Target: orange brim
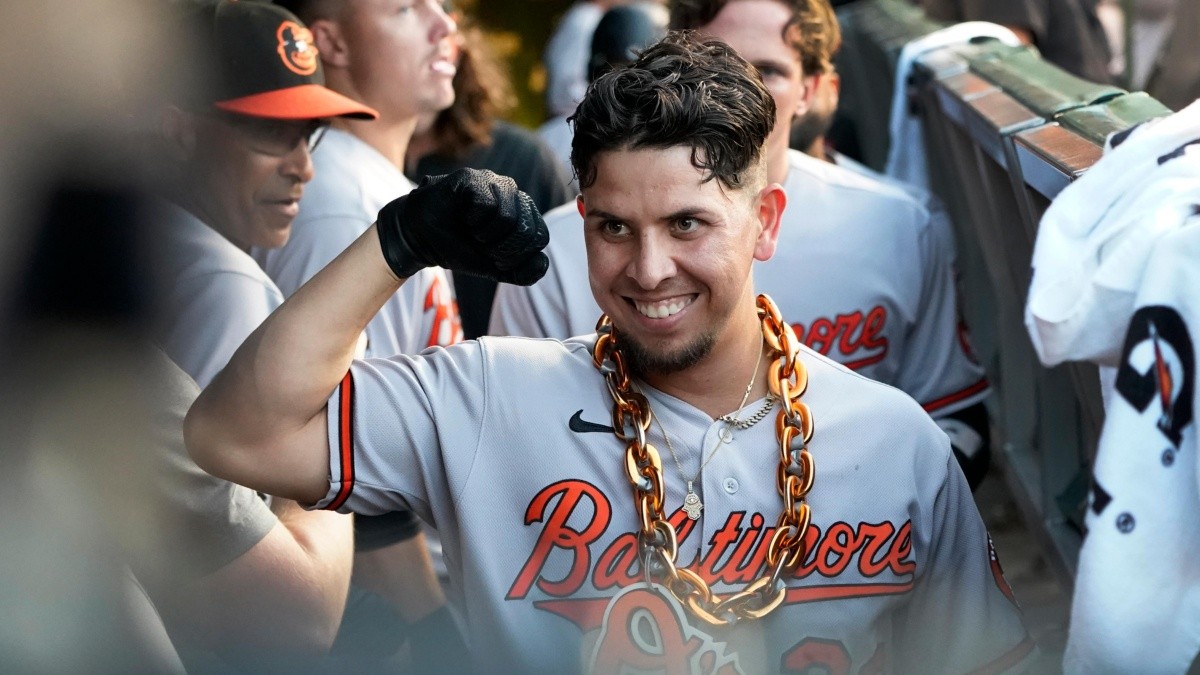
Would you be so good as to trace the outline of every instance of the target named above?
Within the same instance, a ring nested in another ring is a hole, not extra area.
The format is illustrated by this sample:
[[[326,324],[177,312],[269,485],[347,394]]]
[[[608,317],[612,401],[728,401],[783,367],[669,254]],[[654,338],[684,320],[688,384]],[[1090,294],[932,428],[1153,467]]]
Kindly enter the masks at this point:
[[[225,111],[249,116],[279,119],[311,119],[335,117],[348,117],[372,120],[378,118],[378,112],[317,83],[297,86],[214,103],[215,107]]]

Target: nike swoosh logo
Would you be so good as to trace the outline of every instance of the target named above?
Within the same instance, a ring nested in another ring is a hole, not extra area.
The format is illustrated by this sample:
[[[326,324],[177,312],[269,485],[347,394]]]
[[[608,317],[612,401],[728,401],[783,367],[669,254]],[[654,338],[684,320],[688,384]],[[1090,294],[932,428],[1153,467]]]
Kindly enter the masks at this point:
[[[582,409],[580,409],[569,419],[569,427],[571,431],[578,433],[588,433],[592,432],[609,433],[615,433],[613,427],[586,421],[582,419]]]

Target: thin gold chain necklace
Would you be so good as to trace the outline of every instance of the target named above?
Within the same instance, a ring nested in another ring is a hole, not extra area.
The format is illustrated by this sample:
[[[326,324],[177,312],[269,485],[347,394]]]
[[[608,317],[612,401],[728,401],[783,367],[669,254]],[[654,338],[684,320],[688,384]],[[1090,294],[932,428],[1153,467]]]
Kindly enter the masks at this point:
[[[775,424],[779,455],[775,484],[783,500],[783,509],[767,543],[764,574],[740,591],[721,597],[713,593],[707,581],[691,570],[675,566],[679,535],[664,513],[664,476],[659,453],[646,439],[652,416],[647,397],[633,388],[616,332],[606,314],[597,322],[597,339],[593,349],[593,362],[602,375],[614,403],[612,415],[614,434],[626,444],[624,467],[633,490],[642,566],[646,581],[672,595],[696,618],[714,626],[730,626],[743,619],[759,619],[769,614],[783,603],[787,591],[782,576],[793,571],[806,555],[805,535],[812,519],[807,497],[814,484],[815,469],[809,447],[814,427],[810,409],[800,399],[808,386],[807,370],[799,358],[800,344],[789,324],[785,323],[773,301],[767,295],[758,295],[756,306],[763,336],[774,360],[768,367],[770,391],[783,403]]]
[[[731,428],[747,429],[765,416],[774,402],[773,395],[768,393],[767,403],[763,408],[748,419],[754,420],[748,423],[735,416],[745,407],[756,380],[764,349],[760,343],[759,354],[742,398],[735,412],[721,417],[717,419],[725,423],[725,428],[719,433],[715,444],[701,464],[695,475],[689,478],[686,473],[671,440],[659,415],[651,413],[666,444],[681,477],[686,481],[686,491],[682,508],[690,520],[698,520],[704,507],[703,503],[693,487],[701,475],[704,469],[712,460],[724,444],[732,442]]]

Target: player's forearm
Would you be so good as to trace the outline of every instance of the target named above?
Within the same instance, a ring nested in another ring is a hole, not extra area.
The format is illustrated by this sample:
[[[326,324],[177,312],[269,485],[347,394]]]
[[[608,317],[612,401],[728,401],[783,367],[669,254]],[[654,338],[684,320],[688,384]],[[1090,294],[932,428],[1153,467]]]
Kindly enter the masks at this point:
[[[390,601],[405,620],[411,623],[423,618],[445,605],[445,598],[430,559],[424,535],[420,535],[374,550],[356,554],[354,562],[354,576],[356,584]]]
[[[267,647],[279,647],[316,654],[327,653],[335,641],[342,619],[348,594],[353,558],[352,516],[325,511],[306,511],[293,504],[279,519],[286,533],[279,563],[274,569],[260,569],[261,578],[251,607],[240,607],[241,621],[225,616],[225,626],[242,624],[235,634],[223,628],[227,638]]]
[[[383,259],[373,226],[270,315],[237,351],[226,368],[206,388],[189,412],[184,431],[189,451],[200,466],[214,475],[266,492],[311,503],[325,495],[327,472],[324,414],[327,399],[344,376],[352,360],[359,334],[400,284]]]
[[[351,516],[325,511],[304,511],[296,506],[292,511],[286,513],[279,519],[294,539],[299,550],[295,567],[298,581],[302,584],[303,591],[289,600],[296,634],[305,637],[324,651],[331,647],[337,635],[345,607],[353,564],[353,529]]]
[[[297,417],[304,421],[323,409],[329,395],[345,374],[353,358],[360,334],[401,284],[384,261],[373,225],[341,254],[303,286],[268,318],[248,343],[252,348],[247,354],[238,353],[233,362],[244,368],[233,373],[242,389],[255,388],[254,398],[260,402],[265,414],[280,418]]]
[[[327,653],[336,636],[346,602],[353,551],[352,516],[323,511],[305,512],[292,501],[275,500],[288,505],[281,510],[279,522],[255,546],[225,566],[191,584],[165,589],[154,599],[173,630],[177,630],[189,640],[221,652],[254,649],[278,649],[315,654]]]

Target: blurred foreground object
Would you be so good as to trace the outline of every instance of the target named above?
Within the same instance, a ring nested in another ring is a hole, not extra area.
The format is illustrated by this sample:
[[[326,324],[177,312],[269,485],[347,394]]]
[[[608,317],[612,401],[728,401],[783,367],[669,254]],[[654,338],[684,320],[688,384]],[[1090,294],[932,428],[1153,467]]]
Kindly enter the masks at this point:
[[[0,427],[7,441],[0,450],[0,469],[11,483],[0,498],[0,603],[6,610],[0,622],[0,660],[12,671],[64,672],[169,671],[181,668],[152,607],[126,566],[121,547],[151,530],[138,488],[142,469],[132,455],[149,436],[149,421],[141,404],[138,368],[146,353],[133,342],[148,304],[122,254],[134,255],[141,239],[127,219],[137,202],[128,186],[113,183],[121,164],[119,151],[130,130],[133,110],[160,88],[163,71],[147,67],[147,54],[164,67],[177,56],[171,42],[164,39],[159,5],[125,0],[100,0],[84,4],[50,0],[37,3],[8,3],[0,30],[0,57],[15,65],[0,76],[0,217],[0,339],[3,343]]]

